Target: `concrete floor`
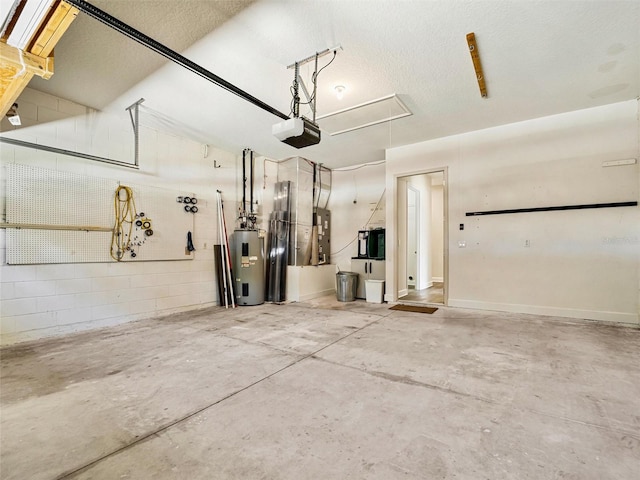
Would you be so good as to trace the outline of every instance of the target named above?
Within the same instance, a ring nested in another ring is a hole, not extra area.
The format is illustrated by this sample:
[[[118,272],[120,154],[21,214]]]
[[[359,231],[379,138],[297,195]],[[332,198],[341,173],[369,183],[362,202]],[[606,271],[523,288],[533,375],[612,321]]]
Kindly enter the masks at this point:
[[[442,308],[432,315],[390,311],[387,305],[358,302],[340,303],[329,297],[307,303],[206,310],[2,348],[0,477],[4,479],[395,479],[638,479],[640,466],[640,330],[546,317]]]

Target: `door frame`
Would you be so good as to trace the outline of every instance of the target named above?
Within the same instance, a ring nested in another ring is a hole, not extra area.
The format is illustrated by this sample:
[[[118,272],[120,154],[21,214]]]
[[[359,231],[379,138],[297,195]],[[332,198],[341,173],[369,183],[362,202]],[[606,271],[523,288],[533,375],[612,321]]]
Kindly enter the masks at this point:
[[[399,207],[399,195],[401,195],[399,184],[402,178],[426,174],[441,172],[443,173],[443,240],[444,244],[443,253],[444,257],[443,262],[443,273],[444,277],[443,288],[443,305],[447,306],[449,302],[449,287],[450,283],[449,264],[449,210],[448,187],[448,166],[441,166],[427,169],[401,173],[393,175],[392,181],[393,193],[393,219],[392,223],[394,231],[396,234],[394,239],[395,245],[399,245],[400,239],[400,235],[402,235],[406,245],[407,235],[407,231],[400,232],[398,227]],[[393,276],[395,288],[391,292],[390,296],[384,299],[391,302],[399,302],[399,288],[398,267],[400,259],[400,253],[397,248],[394,248],[394,258],[392,271],[390,272]]]

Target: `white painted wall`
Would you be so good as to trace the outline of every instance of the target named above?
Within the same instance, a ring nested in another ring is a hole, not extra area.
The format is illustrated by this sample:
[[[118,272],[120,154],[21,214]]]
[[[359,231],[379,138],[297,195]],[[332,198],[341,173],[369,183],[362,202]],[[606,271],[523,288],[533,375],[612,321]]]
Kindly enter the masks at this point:
[[[332,189],[328,207],[331,211],[332,216],[331,249],[331,263],[336,265],[343,271],[349,271],[351,267],[351,257],[357,256],[357,236],[358,230],[372,228],[385,227],[386,210],[385,173],[385,164],[368,165],[364,164],[332,172]]]
[[[443,219],[444,197],[443,186],[441,182],[438,184],[432,184],[431,189],[431,220],[430,243],[431,279],[432,282],[442,282],[444,275],[444,217]]]
[[[639,318],[640,208],[633,207],[472,217],[466,217],[464,212],[559,205],[638,201],[640,174],[638,164],[621,167],[602,167],[602,161],[640,157],[638,101],[629,101],[580,111],[572,112],[387,150],[387,230],[389,250],[387,266],[387,300],[396,300],[402,265],[395,261],[398,225],[397,213],[398,177],[448,166],[449,305],[453,306],[637,323]],[[457,230],[460,223],[465,223],[465,231]],[[466,242],[466,248],[457,248],[460,241]]]
[[[390,238],[387,231],[386,241],[388,246],[386,254],[387,258],[387,266],[390,255],[394,248],[397,250],[394,259],[397,266],[397,294],[399,298],[409,294],[407,278],[407,260],[408,244],[406,236],[407,226],[408,184],[408,179],[399,177],[397,185],[397,194],[395,199],[397,206],[395,218],[396,220],[396,232],[403,232],[397,236],[397,244],[390,245]]]
[[[286,301],[291,302],[300,302],[316,298],[336,292],[336,275],[337,271],[335,265],[326,264],[315,266],[287,266],[287,278]]]
[[[194,261],[40,265],[12,266],[5,263],[5,231],[0,229],[1,342],[7,343],[118,323],[214,305],[217,301],[213,248],[214,243],[218,243],[216,189],[223,192],[228,229],[233,230],[237,203],[241,196],[241,156],[210,147],[206,158],[203,144],[143,126],[140,138],[140,171],[44,152],[0,144],[2,173],[1,208],[4,216],[5,164],[12,162],[118,180],[195,193],[199,201],[194,230],[195,256]],[[125,112],[118,118],[27,88],[18,100],[23,127],[15,130],[2,118],[2,129],[5,136],[125,161],[133,161],[133,137],[130,120]],[[273,185],[276,179],[276,166],[267,162],[267,182],[264,177],[264,159],[256,162],[256,199],[261,203],[260,214],[266,218],[272,209]]]

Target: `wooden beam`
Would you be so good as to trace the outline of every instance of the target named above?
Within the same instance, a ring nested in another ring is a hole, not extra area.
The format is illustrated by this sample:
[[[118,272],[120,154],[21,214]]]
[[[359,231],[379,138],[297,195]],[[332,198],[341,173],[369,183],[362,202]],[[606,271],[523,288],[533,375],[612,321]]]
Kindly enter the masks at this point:
[[[17,99],[33,77],[36,74],[45,78],[49,78],[53,73],[53,58],[43,58],[27,53],[21,53],[19,49],[9,46],[3,42],[0,42],[0,117],[3,117]]]
[[[38,31],[30,44],[29,52],[42,57],[49,57],[57,43],[78,14],[79,10],[73,6],[63,1],[57,1],[52,7],[52,11],[44,24]]]
[[[26,71],[19,75],[22,67],[9,64],[5,64],[3,61],[0,65],[0,118],[4,116],[33,77],[33,73]]]
[[[34,75],[48,79],[54,74],[54,66],[53,49],[62,36],[79,13],[77,8],[61,0],[57,0],[52,5],[44,21],[30,42],[27,51],[22,52],[18,49],[7,45],[4,41],[0,41],[0,116],[4,116]]]
[[[466,35],[468,45],[480,90],[481,96],[486,99],[488,95],[482,67],[474,33],[473,32]]]
[[[19,72],[24,69],[25,71],[41,77],[47,79],[53,75],[53,67],[54,61],[53,57],[48,57],[44,58],[27,52],[22,52],[18,49],[10,46],[0,41],[0,60],[2,67],[9,66],[17,67]]]

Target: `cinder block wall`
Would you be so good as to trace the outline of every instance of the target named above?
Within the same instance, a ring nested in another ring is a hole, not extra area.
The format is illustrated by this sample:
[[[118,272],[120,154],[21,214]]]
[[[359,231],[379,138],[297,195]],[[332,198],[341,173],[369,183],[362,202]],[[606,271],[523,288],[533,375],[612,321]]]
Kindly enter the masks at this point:
[[[218,243],[216,189],[223,191],[228,227],[233,229],[238,188],[237,174],[238,154],[205,146],[195,141],[143,126],[140,135],[140,167],[138,171],[116,166],[4,144],[0,144],[1,173],[0,212],[5,213],[6,165],[12,162],[97,177],[194,193],[199,200],[199,211],[195,218],[194,239],[196,250],[194,260],[130,263],[91,263],[36,265],[6,265],[5,231],[0,228],[0,274],[1,310],[0,337],[3,344],[56,334],[116,324],[133,320],[215,305],[217,301],[213,248],[214,243]],[[3,117],[1,127],[4,136],[133,163],[133,132],[128,114],[107,114],[27,88],[18,101],[23,126],[15,130]]]

